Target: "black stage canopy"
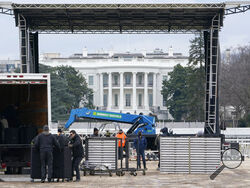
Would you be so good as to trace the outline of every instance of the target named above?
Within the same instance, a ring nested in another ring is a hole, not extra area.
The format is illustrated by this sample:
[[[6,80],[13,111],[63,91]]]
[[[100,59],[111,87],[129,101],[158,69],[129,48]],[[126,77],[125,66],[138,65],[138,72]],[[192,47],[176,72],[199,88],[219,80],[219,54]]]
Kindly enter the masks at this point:
[[[220,135],[218,113],[218,91],[217,82],[218,78],[219,50],[219,33],[220,29],[223,24],[223,19],[225,12],[225,3],[221,4],[12,4],[11,6],[16,18],[16,24],[19,28],[20,46],[22,68],[22,72],[39,72],[38,67],[39,62],[38,53],[38,33],[106,33],[132,33],[136,34],[143,33],[147,33],[151,34],[158,33],[192,33],[202,31],[204,35],[205,53],[206,81],[206,85],[205,128],[204,133],[210,135]],[[245,11],[248,7],[239,10],[237,9],[230,11]]]
[[[27,27],[32,31],[37,31],[40,33],[192,33],[197,31],[210,29],[212,18],[217,14],[224,15],[225,4],[11,4],[18,24],[18,16],[22,16],[25,18]],[[220,16],[220,26],[222,26],[223,20],[223,16]]]

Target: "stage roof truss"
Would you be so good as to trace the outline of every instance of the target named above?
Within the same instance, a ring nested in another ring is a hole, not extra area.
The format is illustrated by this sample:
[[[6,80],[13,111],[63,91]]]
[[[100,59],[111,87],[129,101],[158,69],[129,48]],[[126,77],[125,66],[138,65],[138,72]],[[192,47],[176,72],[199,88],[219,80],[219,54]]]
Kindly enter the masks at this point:
[[[59,33],[102,34],[116,34],[120,33],[135,34],[150,34],[181,33],[195,33],[204,30],[209,30],[211,25],[211,19],[217,14],[223,15],[224,13],[225,4],[12,4],[12,6],[16,16],[19,14],[26,18],[27,26],[32,32],[47,33]],[[222,15],[220,19],[224,19]]]

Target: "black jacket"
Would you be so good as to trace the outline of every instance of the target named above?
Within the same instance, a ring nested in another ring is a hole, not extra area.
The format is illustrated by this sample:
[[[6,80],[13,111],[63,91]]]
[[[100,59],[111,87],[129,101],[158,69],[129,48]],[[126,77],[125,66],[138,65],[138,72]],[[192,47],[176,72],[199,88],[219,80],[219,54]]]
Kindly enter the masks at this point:
[[[60,149],[59,143],[58,143],[56,139],[52,134],[48,133],[41,133],[37,138],[36,142],[35,143],[35,147],[39,149],[41,151],[51,151],[52,153],[53,149],[53,145],[54,146],[58,149]]]
[[[58,136],[58,134],[56,137],[60,147],[60,150],[63,151],[64,147],[68,145],[68,139],[65,135],[61,134],[61,135]]]
[[[73,155],[73,157],[83,157],[83,153],[84,155],[83,150],[82,141],[79,135],[77,134],[76,134],[73,139],[70,140],[71,144],[73,145],[72,149]]]

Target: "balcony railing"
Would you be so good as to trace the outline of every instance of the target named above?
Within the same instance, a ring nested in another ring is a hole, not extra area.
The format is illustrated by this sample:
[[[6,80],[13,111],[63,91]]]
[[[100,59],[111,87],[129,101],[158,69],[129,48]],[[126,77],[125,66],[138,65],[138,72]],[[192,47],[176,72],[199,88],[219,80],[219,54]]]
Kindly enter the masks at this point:
[[[133,86],[132,83],[128,84],[124,83],[124,87],[132,87]]]
[[[144,83],[136,83],[136,86],[139,87],[144,87]]]
[[[120,84],[116,83],[118,84],[114,83],[113,82],[112,87],[120,87]]]
[[[126,87],[133,87],[133,83],[127,84],[125,82],[123,86]],[[136,85],[136,87],[144,87],[144,83],[139,84],[138,82]],[[120,87],[120,86],[119,82],[118,84],[112,83],[112,87]],[[148,83],[148,87],[153,87],[153,83]],[[110,85],[108,84],[103,84],[103,87],[107,87]]]

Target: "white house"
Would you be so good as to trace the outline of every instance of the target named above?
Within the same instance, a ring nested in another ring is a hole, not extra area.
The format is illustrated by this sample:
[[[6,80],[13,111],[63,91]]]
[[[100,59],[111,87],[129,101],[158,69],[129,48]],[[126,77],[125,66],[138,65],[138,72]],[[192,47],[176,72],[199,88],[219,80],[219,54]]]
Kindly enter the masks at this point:
[[[118,112],[138,114],[140,113],[147,114],[151,112],[157,114],[159,119],[171,119],[171,117],[168,113],[165,102],[161,94],[162,85],[163,79],[168,79],[168,73],[172,71],[175,65],[179,64],[186,66],[188,62],[188,57],[184,56],[180,53],[173,53],[173,49],[169,48],[167,53],[160,49],[156,49],[152,52],[132,53],[115,53],[111,51],[107,52],[92,53],[88,53],[86,47],[82,53],[74,54],[69,57],[62,57],[56,53],[45,53],[40,60],[40,63],[45,65],[52,66],[68,65],[73,67],[77,70],[81,72],[86,79],[88,83],[89,88],[92,88],[94,92],[93,99],[93,103],[98,109]]]

